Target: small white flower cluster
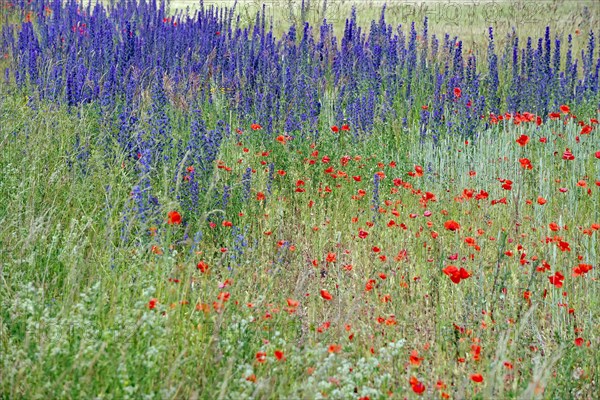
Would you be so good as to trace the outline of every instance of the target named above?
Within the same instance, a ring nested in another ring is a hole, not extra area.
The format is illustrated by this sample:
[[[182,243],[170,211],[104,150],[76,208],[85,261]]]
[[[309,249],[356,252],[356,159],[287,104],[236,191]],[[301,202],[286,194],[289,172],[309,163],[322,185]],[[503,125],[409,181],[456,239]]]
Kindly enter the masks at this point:
[[[237,349],[247,344],[248,342],[248,336],[252,332],[248,329],[249,327],[250,321],[243,318],[240,315],[234,314],[231,317],[231,321],[224,325],[219,333],[219,338],[218,345],[221,352],[226,356],[232,354],[237,351]]]
[[[255,374],[252,364],[244,363],[236,366],[237,385],[233,386],[237,389],[234,391],[229,391],[227,394],[227,399],[234,400],[244,400],[253,398],[253,394],[256,389],[256,384],[248,379],[247,378]]]
[[[66,368],[71,372],[59,383],[49,381],[40,388],[41,393],[52,393],[49,397],[68,398],[78,396],[93,398],[99,394],[87,392],[91,389],[83,380],[75,377],[87,376],[102,363],[115,365],[122,392],[119,397],[124,399],[155,398],[156,393],[143,393],[141,388],[134,384],[141,371],[158,371],[163,355],[167,353],[171,333],[161,313],[148,311],[145,301],[141,300],[135,304],[117,304],[108,316],[104,306],[108,301],[99,282],[81,292],[73,303],[67,308],[56,306],[56,302],[45,293],[42,287],[35,287],[31,282],[16,289],[12,297],[0,297],[0,307],[11,312],[11,323],[23,334],[13,333],[6,336],[8,343],[0,354],[0,369],[6,372],[5,379],[23,379],[19,371],[27,370],[32,379],[37,379],[42,374],[52,373],[59,377]],[[111,354],[114,348],[135,347],[136,352]],[[155,293],[155,288],[149,287],[140,298],[145,299]],[[28,351],[23,351],[23,341],[33,339]],[[141,312],[131,312],[135,307]]]
[[[354,363],[338,354],[329,354],[317,365],[315,370],[306,381],[301,383],[302,388],[298,388],[298,392],[316,399],[347,399],[368,396],[372,398],[382,397],[386,394],[381,392],[381,388],[386,386],[392,378],[388,372],[382,373],[380,369],[380,362],[390,363],[399,353],[404,344],[404,339],[390,343],[379,351],[380,357],[361,358]],[[315,388],[314,392],[306,393],[307,388]],[[324,348],[323,353],[328,351]]]

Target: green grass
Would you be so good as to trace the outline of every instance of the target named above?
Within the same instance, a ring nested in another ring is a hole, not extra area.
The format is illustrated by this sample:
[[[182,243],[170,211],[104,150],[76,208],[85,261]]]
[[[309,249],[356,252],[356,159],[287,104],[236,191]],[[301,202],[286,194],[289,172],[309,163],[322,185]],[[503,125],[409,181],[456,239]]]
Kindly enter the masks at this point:
[[[229,183],[234,189],[225,217],[247,230],[248,249],[235,262],[228,257],[236,245],[227,227],[209,228],[201,219],[180,209],[168,187],[170,176],[153,183],[164,217],[171,208],[181,211],[191,233],[200,228],[205,235],[193,251],[180,226],[161,224],[159,237],[148,236],[148,228],[130,214],[145,246],[119,243],[122,215],[127,212],[129,192],[137,180],[136,166],[104,158],[100,143],[105,131],[92,109],[81,109],[78,115],[53,107],[33,111],[18,96],[8,95],[0,103],[3,118],[0,191],[1,283],[1,390],[7,398],[189,398],[314,398],[325,394],[332,399],[364,394],[373,398],[413,396],[408,380],[413,375],[426,384],[428,397],[436,394],[435,381],[442,380],[453,398],[571,398],[578,392],[585,398],[596,392],[598,329],[598,230],[587,236],[580,230],[598,222],[598,190],[593,181],[598,172],[593,136],[573,144],[579,127],[551,122],[541,129],[509,125],[484,132],[475,146],[449,139],[433,150],[405,140],[402,147],[386,146],[375,139],[357,147],[326,134],[316,147],[320,152],[313,167],[305,163],[314,149],[271,143],[262,146],[254,133],[225,141],[219,158],[233,171],[215,170],[215,188]],[[91,145],[87,176],[66,166],[76,134]],[[272,193],[263,203],[254,199],[258,191],[266,192],[265,159],[287,173],[275,179]],[[552,221],[569,228],[557,233],[571,244],[571,252],[560,252],[555,244],[543,244]],[[565,287],[558,289],[548,283],[548,274],[534,271],[542,259],[565,274]],[[251,202],[239,203],[240,179],[247,166],[254,167]],[[384,170],[380,193],[384,214],[371,211],[372,175]],[[473,275],[456,286],[440,271],[450,263],[465,267]],[[322,156],[328,155],[336,169],[363,178],[363,182],[325,176]],[[576,255],[595,267],[584,277],[570,277]],[[465,189],[488,190],[488,201],[457,200]],[[415,164],[433,168],[421,178],[406,177]],[[394,177],[401,177],[414,187],[392,193]],[[514,140],[520,133],[532,133],[532,142],[522,149]],[[447,232],[442,225],[449,219],[460,221],[460,232]],[[501,189],[496,176],[514,180],[512,192]],[[521,170],[517,158],[530,157],[535,169]],[[413,349],[424,359],[419,367],[407,363]],[[419,203],[425,190],[437,195],[425,208]],[[559,157],[567,146],[573,149],[575,161],[563,161]],[[342,155],[363,157],[341,168],[339,161]],[[295,313],[288,313],[287,297],[301,302]],[[575,184],[587,175],[591,196]],[[464,237],[475,237],[482,250],[466,246]],[[475,385],[468,376],[481,372],[485,383]],[[472,344],[482,346],[479,362],[472,357]],[[298,178],[306,182],[304,194],[294,192]],[[489,201],[507,196],[509,204],[490,206]],[[202,260],[209,265],[208,273],[200,273],[195,265]],[[518,246],[523,246],[528,264],[520,265]],[[377,317],[388,319],[394,314],[396,325],[377,323]],[[371,234],[364,240],[356,238],[359,226]],[[284,351],[285,360],[277,361],[272,354],[277,348]],[[322,300],[320,289],[330,290],[334,300]],[[424,209],[432,211],[431,228],[425,224]],[[265,364],[256,362],[257,351],[268,354]],[[367,192],[362,199],[350,200],[359,188]],[[391,218],[408,229],[386,227]],[[219,304],[218,293],[229,292],[229,300]],[[369,278],[377,281],[374,290],[364,290]],[[338,255],[335,263],[325,262],[328,252]],[[400,250],[408,250],[405,260],[394,260]],[[340,353],[328,353],[331,344],[340,344]],[[327,320],[332,325],[322,333],[316,332]],[[543,207],[536,203],[538,195],[549,200]],[[221,290],[218,286],[228,278],[234,283]],[[584,346],[574,346],[575,337],[584,337]],[[147,307],[152,297],[158,300],[155,310]],[[163,250],[162,256],[151,253],[153,245]],[[296,249],[277,246],[283,239]],[[550,138],[545,145],[536,140],[540,135]],[[531,304],[522,297],[525,291],[531,292]],[[459,253],[458,261],[447,261],[452,253]],[[375,228],[366,225],[377,214]],[[512,371],[502,365],[506,361],[515,365]]]
[[[136,216],[129,193],[139,181],[139,167],[122,154],[106,158],[107,140],[113,129],[101,120],[94,104],[71,110],[46,103],[32,109],[23,95],[4,85],[0,86],[0,364],[0,398],[213,399],[418,398],[409,381],[413,376],[426,386],[422,398],[497,398],[592,399],[600,390],[600,289],[600,231],[591,227],[600,223],[598,132],[576,139],[581,127],[552,120],[542,126],[501,124],[481,133],[475,144],[447,137],[436,147],[421,145],[415,128],[390,127],[359,143],[324,129],[318,143],[264,141],[260,133],[243,126],[244,134],[225,139],[218,158],[232,170],[213,169],[210,190],[204,193],[206,205],[228,185],[232,196],[226,209],[206,206],[202,215],[186,213],[173,190],[173,167],[153,173],[152,188],[161,204],[158,224],[141,222]],[[455,285],[441,270],[449,265],[465,268],[472,276]],[[381,170],[385,175],[380,184],[380,210],[372,209],[373,175]],[[250,200],[242,201],[242,176],[248,167],[253,168]],[[267,164],[272,162],[278,172],[264,201],[257,200],[258,192],[267,193]],[[248,246],[237,254],[238,239],[222,219],[241,229]],[[168,211],[179,210],[187,226],[166,224]],[[559,270],[565,275],[564,286],[557,289],[547,278]],[[594,266],[585,276],[571,276],[578,262]],[[78,162],[75,139],[87,145],[88,157]],[[486,200],[468,199],[469,190],[489,192]],[[186,138],[190,127],[177,121],[175,135]],[[455,233],[444,228],[446,220],[457,220],[462,228]],[[512,190],[503,190],[497,177],[514,181]],[[514,141],[524,133],[532,139],[524,148]],[[424,177],[407,176],[418,165],[424,167]],[[533,170],[521,169],[520,158],[530,158]],[[561,251],[556,236],[569,243],[571,251]],[[565,148],[571,149],[576,159],[562,160]],[[423,203],[425,192],[435,193],[436,199]],[[321,297],[322,288],[332,293],[330,302]],[[476,372],[484,377],[482,384],[470,380]],[[203,273],[196,267],[201,260],[210,267]],[[544,259],[552,270],[538,273]],[[304,192],[296,192],[298,179],[304,181]],[[205,112],[210,129],[216,116]],[[359,228],[370,233],[364,240],[358,237]],[[559,224],[558,233],[548,229],[551,222]],[[506,196],[507,204],[489,204]],[[283,351],[284,359],[276,360],[275,350]],[[529,27],[539,35],[543,24]],[[464,241],[474,237],[479,249]],[[336,255],[336,262],[326,262],[329,253]],[[396,187],[393,178],[400,178],[406,183]],[[324,171],[332,165],[337,178]],[[180,110],[169,110],[175,122]],[[288,299],[300,302],[296,308],[288,305]],[[212,229],[205,218],[218,223]],[[265,352],[264,363],[256,357]]]

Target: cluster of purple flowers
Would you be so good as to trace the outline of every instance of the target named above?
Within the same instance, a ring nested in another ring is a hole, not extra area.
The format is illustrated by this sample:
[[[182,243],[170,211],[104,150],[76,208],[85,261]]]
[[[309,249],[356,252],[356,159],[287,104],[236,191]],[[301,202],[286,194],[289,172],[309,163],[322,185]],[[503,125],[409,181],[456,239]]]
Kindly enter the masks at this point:
[[[572,38],[568,36],[565,55],[561,50],[564,46],[560,38],[552,38],[549,28],[537,42],[529,37],[524,48],[516,35],[511,36],[503,54],[497,55],[491,28],[487,55],[465,54],[462,42],[447,35],[442,38],[429,34],[426,19],[420,34],[413,22],[405,32],[402,26],[393,27],[385,21],[385,7],[378,22],[373,21],[368,31],[357,25],[355,11],[347,20],[342,38],[335,37],[332,24],[323,21],[316,36],[313,27],[306,22],[299,33],[294,25],[280,39],[266,26],[264,11],[258,14],[254,26],[242,26],[233,9],[200,6],[192,15],[180,11],[168,16],[164,3],[120,0],[108,5],[99,2],[85,7],[74,0],[30,0],[16,5],[23,19],[19,26],[4,23],[0,43],[2,52],[12,55],[13,64],[5,75],[20,87],[25,87],[38,98],[74,105],[98,101],[106,111],[118,108],[124,130],[132,121],[132,115],[146,89],[152,92],[151,131],[144,134],[145,146],[157,151],[154,160],[169,156],[168,147],[172,146],[166,105],[212,105],[222,118],[232,114],[240,125],[258,121],[268,136],[278,129],[300,137],[317,137],[319,130],[332,124],[349,123],[355,135],[372,134],[378,122],[407,118],[408,123],[420,127],[422,136],[438,136],[448,131],[470,136],[484,123],[480,116],[491,113],[528,111],[543,116],[560,104],[598,103],[598,76],[600,65],[593,32],[589,33],[589,44],[577,60],[572,51]],[[423,106],[431,108],[426,114],[413,111]],[[452,94],[455,88],[461,88],[462,96],[458,99]],[[326,93],[333,94],[335,100],[324,103]]]

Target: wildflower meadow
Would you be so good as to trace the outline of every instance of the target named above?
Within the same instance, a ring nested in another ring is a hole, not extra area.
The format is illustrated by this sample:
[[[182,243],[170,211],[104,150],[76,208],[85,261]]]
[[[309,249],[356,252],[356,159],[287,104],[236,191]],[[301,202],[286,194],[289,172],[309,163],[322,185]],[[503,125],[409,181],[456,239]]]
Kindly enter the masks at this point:
[[[432,0],[419,3],[335,0],[166,2],[154,0],[3,0],[0,8],[0,399],[597,399],[600,392],[600,91],[600,5],[593,1],[566,2],[460,1],[446,8]],[[510,23],[525,15],[536,16],[536,22]]]

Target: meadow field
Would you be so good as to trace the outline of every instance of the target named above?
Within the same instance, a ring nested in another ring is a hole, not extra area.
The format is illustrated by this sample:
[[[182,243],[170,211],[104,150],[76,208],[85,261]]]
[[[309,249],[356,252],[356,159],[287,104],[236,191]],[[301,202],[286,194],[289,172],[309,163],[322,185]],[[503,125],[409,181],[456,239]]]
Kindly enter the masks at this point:
[[[122,0],[82,3],[71,0],[14,0],[1,2],[0,37],[0,399],[597,399],[600,392],[600,127],[600,53],[598,46],[600,5],[596,2],[428,1],[400,2],[300,1],[170,2]]]

